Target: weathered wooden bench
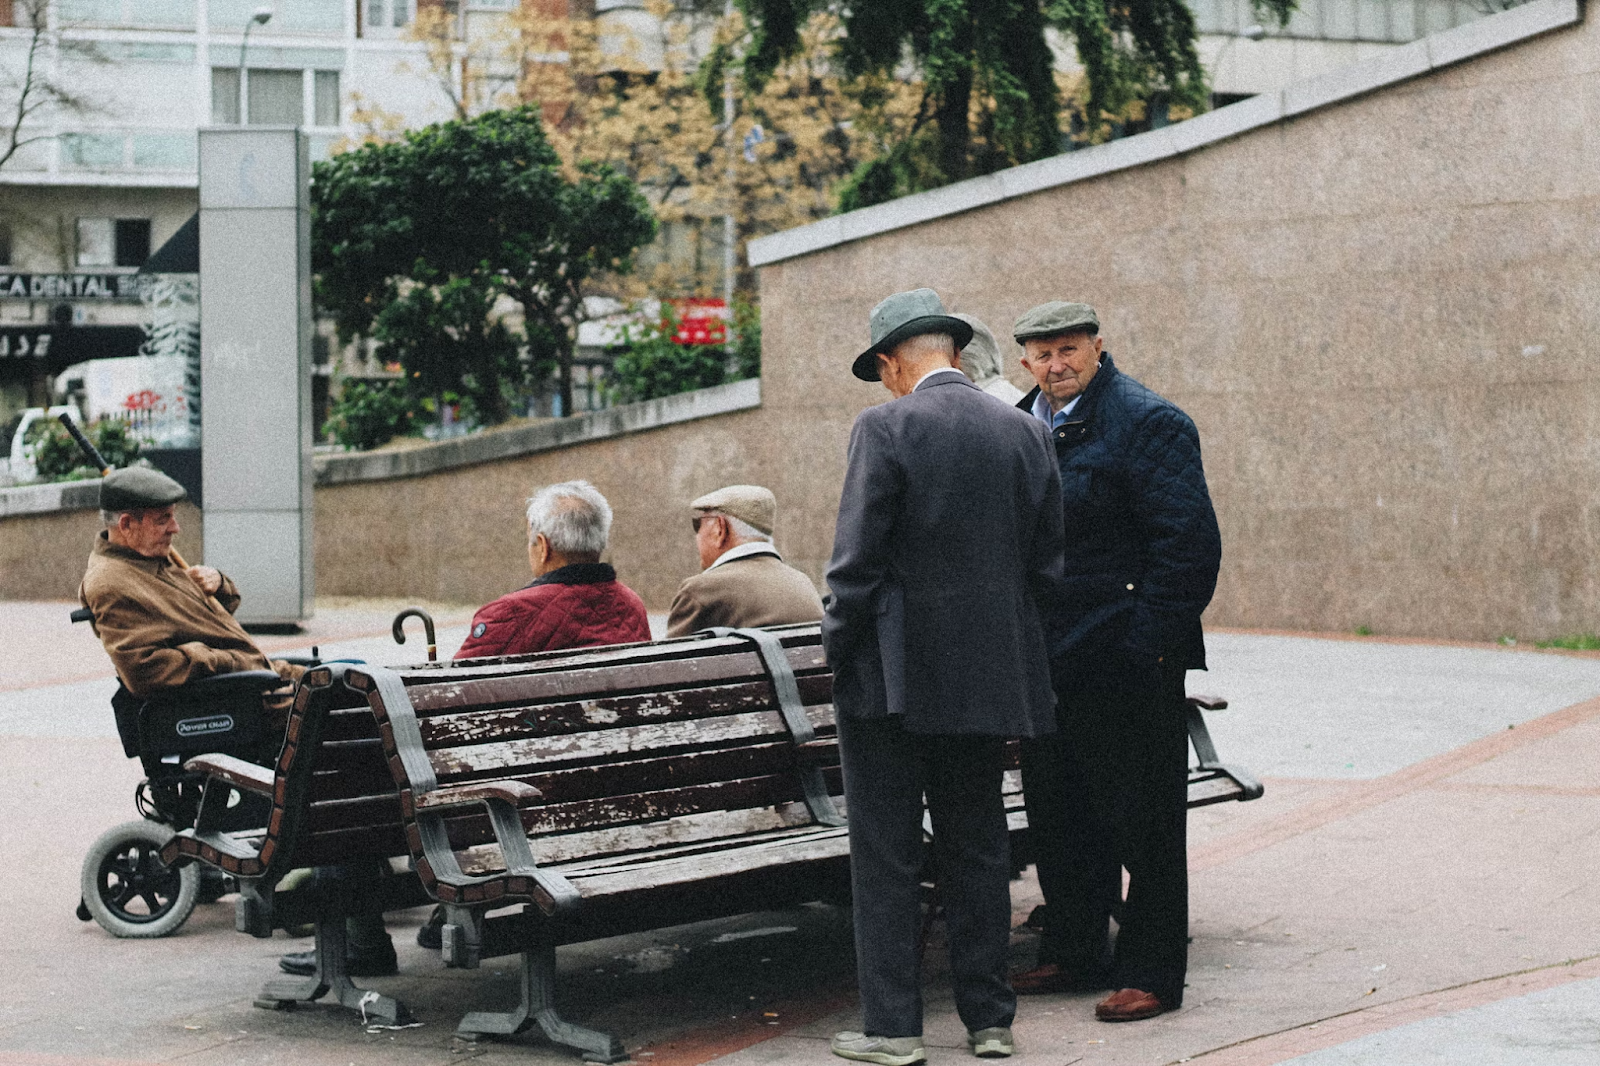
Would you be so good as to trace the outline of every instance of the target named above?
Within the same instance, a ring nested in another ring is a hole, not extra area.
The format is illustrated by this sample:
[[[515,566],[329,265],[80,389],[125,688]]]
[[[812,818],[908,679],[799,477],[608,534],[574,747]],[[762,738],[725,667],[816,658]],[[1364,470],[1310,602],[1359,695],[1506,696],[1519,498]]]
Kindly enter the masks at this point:
[[[222,784],[272,794],[274,811],[264,837],[210,832],[204,820],[167,850],[218,865],[241,878],[239,927],[257,935],[311,918],[317,923],[319,973],[301,982],[273,981],[257,1001],[267,1006],[313,999],[332,991],[340,1002],[386,1017],[403,1018],[404,1007],[354,987],[343,972],[343,915],[437,900],[445,909],[441,954],[447,967],[474,967],[486,958],[522,953],[522,1000],[514,1012],[467,1014],[458,1031],[469,1036],[515,1033],[536,1025],[551,1038],[601,1062],[626,1057],[617,1038],[564,1021],[553,1007],[556,946],[739,913],[849,897],[849,871],[828,674],[816,624],[662,642],[395,669],[336,665],[307,673],[275,775],[216,756],[193,761]],[[1197,706],[1189,719],[1200,764],[1191,773],[1191,804],[1254,798],[1261,786],[1217,762]],[[294,866],[407,858],[412,875],[355,879],[274,894],[275,882]],[[1013,767],[1005,776],[1012,831],[1026,831],[1020,777]]]

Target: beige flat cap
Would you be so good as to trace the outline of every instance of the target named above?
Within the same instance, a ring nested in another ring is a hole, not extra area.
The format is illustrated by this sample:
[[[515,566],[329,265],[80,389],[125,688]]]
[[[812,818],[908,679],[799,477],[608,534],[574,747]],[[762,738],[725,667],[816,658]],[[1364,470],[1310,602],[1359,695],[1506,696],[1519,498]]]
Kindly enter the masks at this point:
[[[725,487],[700,497],[690,503],[693,510],[703,513],[715,512],[742,520],[764,534],[771,536],[775,525],[776,503],[774,494],[765,487],[750,485],[735,485]]]

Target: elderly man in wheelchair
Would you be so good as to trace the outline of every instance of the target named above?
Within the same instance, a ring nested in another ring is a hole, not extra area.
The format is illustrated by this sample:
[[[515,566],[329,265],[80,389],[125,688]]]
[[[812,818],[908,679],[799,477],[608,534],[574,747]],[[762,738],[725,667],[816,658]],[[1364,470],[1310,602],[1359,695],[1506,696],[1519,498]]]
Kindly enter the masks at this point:
[[[101,482],[100,505],[105,528],[95,543],[79,593],[83,609],[73,613],[73,621],[90,621],[114,665],[121,685],[111,702],[126,755],[141,759],[146,775],[135,796],[142,819],[109,830],[92,847],[83,867],[79,918],[94,919],[115,936],[148,938],[168,935],[182,925],[199,899],[219,897],[231,887],[214,871],[203,874],[194,863],[174,870],[161,863],[157,852],[175,831],[192,826],[198,815],[202,781],[182,768],[184,760],[198,753],[220,751],[270,766],[281,746],[295,682],[315,660],[268,660],[233,616],[241,600],[235,585],[213,567],[183,567],[171,544],[180,529],[173,506],[187,494],[179,483],[152,469],[131,468],[110,472]],[[394,953],[380,922],[374,930],[352,930],[352,947],[358,955],[365,944],[373,968],[392,973]],[[245,830],[264,825],[268,806],[257,797],[240,795],[237,802],[218,815],[228,829]],[[304,961],[290,955],[285,968],[300,969]]]

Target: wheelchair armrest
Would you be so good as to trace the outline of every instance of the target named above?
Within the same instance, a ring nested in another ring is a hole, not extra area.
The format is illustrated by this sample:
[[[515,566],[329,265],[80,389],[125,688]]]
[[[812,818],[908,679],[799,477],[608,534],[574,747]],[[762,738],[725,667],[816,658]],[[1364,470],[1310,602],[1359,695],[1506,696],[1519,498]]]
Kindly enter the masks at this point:
[[[273,793],[275,778],[274,771],[225,754],[213,753],[190,758],[185,764],[185,769],[191,772],[204,774],[235,788],[270,797]]]
[[[72,611],[69,617],[73,624],[93,621],[93,613],[88,607],[81,607]]]
[[[193,681],[150,698],[149,704],[207,702],[257,696],[264,692],[293,683],[270,670],[250,670],[217,675]]]
[[[1197,709],[1211,711],[1226,709],[1229,704],[1225,698],[1199,695],[1191,695],[1186,698],[1189,704]]]
[[[322,665],[322,660],[316,657],[308,656],[279,655],[271,657],[275,660],[285,662],[291,665],[303,666],[309,669]]]

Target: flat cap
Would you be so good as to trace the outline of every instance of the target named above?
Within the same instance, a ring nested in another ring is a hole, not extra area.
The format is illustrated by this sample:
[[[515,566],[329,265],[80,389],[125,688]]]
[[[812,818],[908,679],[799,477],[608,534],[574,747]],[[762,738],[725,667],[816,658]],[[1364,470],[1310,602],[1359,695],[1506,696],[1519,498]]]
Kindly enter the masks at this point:
[[[176,481],[157,470],[145,467],[131,467],[114,470],[105,476],[100,483],[100,509],[110,511],[128,511],[167,506],[185,498],[186,490]]]
[[[962,368],[973,381],[983,381],[1000,375],[1002,363],[1001,354],[996,340],[988,326],[972,314],[958,313],[953,316],[972,326],[972,338],[961,351]]]
[[[750,485],[735,485],[725,487],[700,497],[691,503],[692,509],[704,513],[714,512],[742,520],[764,534],[771,536],[775,525],[776,503],[774,494],[765,487]]]
[[[1019,344],[1028,339],[1052,336],[1064,333],[1083,331],[1098,334],[1100,324],[1096,311],[1089,304],[1064,301],[1053,301],[1033,307],[1017,319],[1013,326],[1013,338]]]

